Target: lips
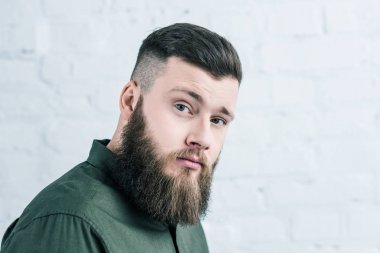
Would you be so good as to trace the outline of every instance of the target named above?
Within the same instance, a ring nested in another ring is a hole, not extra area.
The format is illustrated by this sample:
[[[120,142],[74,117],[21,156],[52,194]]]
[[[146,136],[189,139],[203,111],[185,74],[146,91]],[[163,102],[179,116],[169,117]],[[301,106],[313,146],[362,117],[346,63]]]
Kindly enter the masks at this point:
[[[195,156],[191,156],[193,157],[181,157],[177,158],[177,160],[182,166],[195,170],[201,169],[203,164],[199,158]]]

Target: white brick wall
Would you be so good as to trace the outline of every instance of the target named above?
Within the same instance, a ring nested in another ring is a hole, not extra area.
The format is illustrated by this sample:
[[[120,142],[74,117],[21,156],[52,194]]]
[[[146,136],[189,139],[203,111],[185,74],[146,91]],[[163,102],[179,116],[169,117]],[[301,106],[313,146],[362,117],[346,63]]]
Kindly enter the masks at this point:
[[[0,232],[1,236],[12,220],[19,216],[25,206],[43,187],[86,158],[93,138],[111,138],[118,116],[118,98],[121,87],[129,79],[140,43],[153,29],[177,22],[192,22],[209,28],[227,37],[237,48],[243,61],[244,73],[236,121],[231,128],[216,175],[209,215],[204,222],[211,252],[300,253],[380,253],[380,80],[380,2],[376,0],[253,0],[222,1],[84,0],[79,1],[39,0],[0,0],[0,165]]]

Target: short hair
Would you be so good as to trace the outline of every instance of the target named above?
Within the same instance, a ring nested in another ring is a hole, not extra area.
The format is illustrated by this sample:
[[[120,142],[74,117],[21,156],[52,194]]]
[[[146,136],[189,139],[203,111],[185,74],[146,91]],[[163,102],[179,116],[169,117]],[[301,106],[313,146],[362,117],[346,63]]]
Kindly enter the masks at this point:
[[[236,51],[230,42],[220,35],[205,28],[195,25],[187,23],[178,23],[159,29],[151,33],[143,42],[139,50],[135,66],[132,74],[131,79],[139,83],[143,92],[147,92],[153,84],[157,75],[163,71],[168,58],[174,56],[178,57],[187,62],[195,65],[205,70],[217,79],[225,77],[231,77],[235,79],[240,83],[242,79],[242,71],[240,59]]]

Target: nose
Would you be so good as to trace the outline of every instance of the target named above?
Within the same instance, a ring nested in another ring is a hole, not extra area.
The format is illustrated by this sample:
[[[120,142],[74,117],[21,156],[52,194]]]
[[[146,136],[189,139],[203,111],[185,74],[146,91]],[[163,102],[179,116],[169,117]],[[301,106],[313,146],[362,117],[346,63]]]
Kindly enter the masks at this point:
[[[186,139],[186,143],[189,147],[207,150],[210,148],[212,138],[211,125],[209,120],[200,120],[196,122],[196,123],[192,125],[188,135]]]

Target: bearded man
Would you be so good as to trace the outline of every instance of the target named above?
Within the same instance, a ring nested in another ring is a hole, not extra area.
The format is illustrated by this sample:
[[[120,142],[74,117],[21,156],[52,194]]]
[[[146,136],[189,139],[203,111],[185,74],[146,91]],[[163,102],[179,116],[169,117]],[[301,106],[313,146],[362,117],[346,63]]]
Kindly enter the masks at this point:
[[[208,252],[207,242],[200,221],[205,215],[210,192],[212,177],[229,125],[233,119],[240,82],[242,77],[240,60],[234,48],[226,39],[204,28],[190,24],[175,24],[155,31],[148,36],[141,45],[131,79],[123,88],[119,100],[120,116],[116,130],[111,140],[94,140],[88,159],[42,190],[26,208],[20,217],[9,226],[3,238],[1,252],[50,252],[121,252]]]

